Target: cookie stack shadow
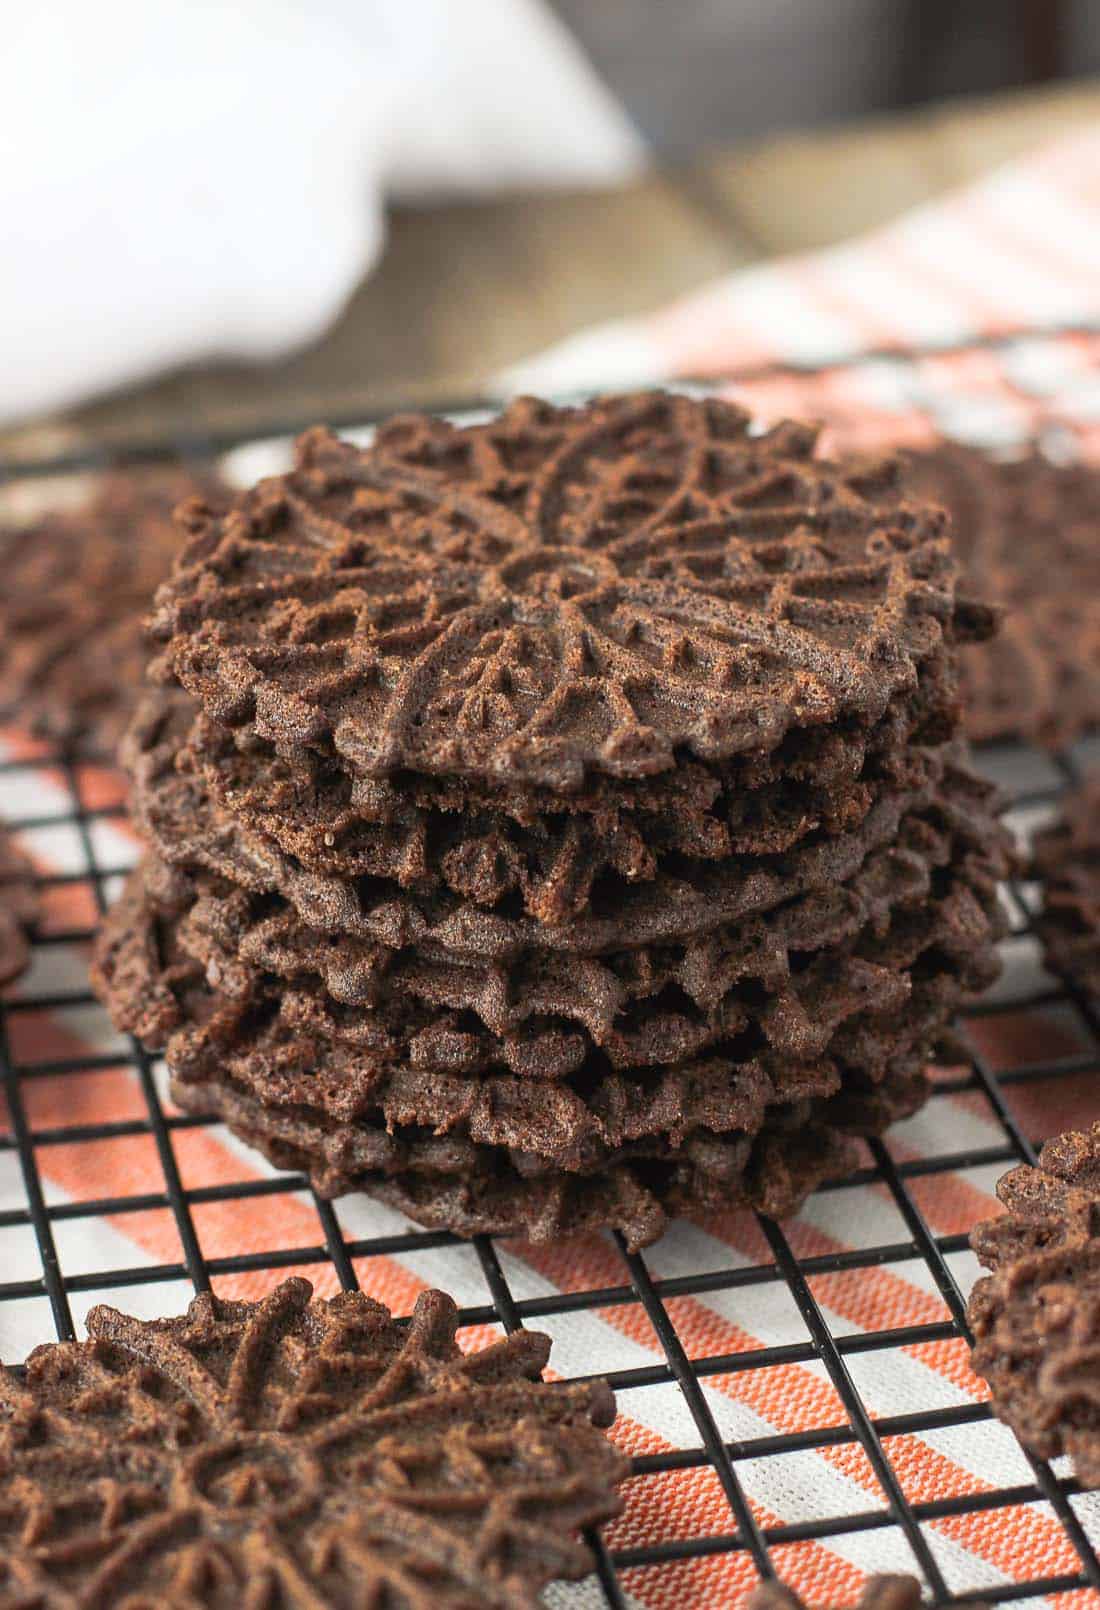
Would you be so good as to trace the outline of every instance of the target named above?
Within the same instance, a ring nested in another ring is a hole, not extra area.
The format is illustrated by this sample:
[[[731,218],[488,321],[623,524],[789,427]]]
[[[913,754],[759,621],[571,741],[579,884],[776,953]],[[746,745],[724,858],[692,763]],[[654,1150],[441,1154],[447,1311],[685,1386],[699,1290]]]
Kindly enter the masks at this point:
[[[152,615],[152,686],[123,747],[147,854],[105,925],[96,956],[96,982],[117,1023],[167,1055],[173,1099],[187,1111],[217,1115],[278,1165],[304,1171],[323,1195],[365,1189],[429,1225],[545,1238],[610,1224],[635,1248],[658,1237],[671,1215],[749,1205],[780,1216],[857,1158],[856,1140],[917,1109],[927,1092],[926,1065],[956,1005],[994,977],[998,881],[1007,854],[991,798],[958,747],[957,646],[989,635],[989,612],[956,596],[956,564],[940,510],[908,500],[890,463],[836,465],[814,458],[814,433],[794,424],[757,434],[734,406],[648,393],[565,410],[524,399],[487,424],[459,430],[435,419],[396,418],[365,451],[318,430],[301,439],[291,473],[259,484],[221,517],[196,507],[189,539]]]

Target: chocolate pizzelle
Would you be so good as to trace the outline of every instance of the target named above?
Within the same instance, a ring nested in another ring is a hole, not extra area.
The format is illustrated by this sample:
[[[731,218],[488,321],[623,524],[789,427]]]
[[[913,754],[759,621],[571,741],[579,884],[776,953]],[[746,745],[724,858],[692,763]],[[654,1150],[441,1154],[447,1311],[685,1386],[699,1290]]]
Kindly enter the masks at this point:
[[[40,904],[32,867],[28,857],[15,843],[6,827],[0,822],[0,985],[10,982],[24,972],[30,958],[29,936],[39,915]]]
[[[525,954],[509,967],[385,947],[308,930],[294,912],[197,873],[183,878],[154,863],[137,874],[106,926],[98,960],[100,987],[117,1021],[168,1052],[176,1101],[200,1111],[222,1085],[240,1113],[262,1106],[276,1118],[313,1122],[323,1152],[308,1166],[319,1189],[348,1189],[379,1167],[405,1171],[408,1134],[433,1124],[451,1140],[505,1148],[530,1176],[537,1166],[590,1175],[609,1164],[634,1170],[636,1191],[661,1201],[663,1185],[648,1160],[705,1155],[724,1176],[775,1116],[832,1111],[829,1097],[884,1085],[916,1105],[928,1036],[967,989],[977,990],[994,976],[996,829],[983,793],[954,770],[937,805],[909,819],[893,843],[870,853],[848,886],[819,890],[697,941],[583,959]],[[741,1199],[763,1205],[758,1189],[745,1187]]]
[[[957,550],[964,569],[964,589],[1002,606],[1006,613],[999,636],[987,651],[964,650],[961,656],[968,733],[976,740],[1023,739],[1058,747],[1100,726],[1100,590],[1097,586],[1097,531],[1100,526],[1100,473],[1093,465],[1057,465],[1037,454],[1001,463],[974,449],[946,443],[913,458],[915,490],[943,504],[951,515]]]
[[[171,691],[152,693],[143,703],[126,744],[125,759],[137,782],[145,835],[182,851],[180,824],[214,826],[219,845],[230,841],[251,857],[281,851],[321,889],[362,876],[385,879],[422,894],[440,887],[490,910],[510,896],[535,920],[552,927],[584,911],[602,874],[617,876],[629,883],[649,882],[668,856],[718,863],[734,855],[779,854],[818,832],[858,828],[880,796],[917,786],[934,762],[932,750],[911,740],[915,720],[923,731],[927,716],[897,706],[868,733],[859,727],[802,735],[782,759],[787,770],[777,774],[775,757],[715,773],[697,762],[683,761],[672,771],[628,784],[597,776],[578,793],[556,795],[545,789],[516,790],[499,798],[464,784],[409,774],[399,782],[350,778],[315,755],[290,763],[260,743],[243,747]]]
[[[1094,774],[1064,798],[1058,819],[1034,836],[1032,872],[1043,885],[1043,908],[1034,925],[1044,950],[1044,960],[1051,971],[1091,996],[1100,1000],[1100,774]]]
[[[217,501],[227,493],[213,478],[195,479],[174,470],[118,472],[107,477],[84,507],[50,514],[33,526],[0,531],[0,557],[6,582],[0,595],[0,712],[42,736],[77,747],[80,752],[111,760],[142,689],[147,655],[142,623],[156,589],[169,572],[185,533],[172,516],[177,504],[200,495]]]
[[[616,1491],[628,1464],[601,1432],[615,1416],[607,1384],[545,1384],[540,1377],[550,1349],[547,1337],[523,1330],[478,1352],[462,1354],[455,1341],[457,1309],[443,1292],[423,1292],[407,1326],[359,1292],[314,1301],[308,1281],[290,1279],[257,1304],[199,1295],[181,1318],[143,1322],[101,1306],[88,1316],[88,1340],[40,1346],[27,1361],[25,1382],[0,1373],[0,1610],[25,1606],[196,1605],[222,1610],[262,1604],[304,1610],[383,1602],[407,1610],[534,1609],[547,1582],[586,1575],[592,1562],[577,1533],[619,1511]]]
[[[793,729],[825,727],[848,715],[879,720],[897,691],[911,688],[948,635],[989,629],[983,610],[959,612],[954,590],[955,566],[941,516],[929,506],[904,502],[890,464],[848,470],[813,458],[814,432],[792,424],[752,437],[746,414],[726,404],[649,393],[569,410],[523,400],[491,424],[460,430],[428,418],[395,418],[365,453],[319,429],[301,439],[295,471],[246,495],[225,518],[202,521],[158,597],[152,629],[171,671],[221,725],[269,740],[281,754],[315,749],[355,775],[391,777],[402,769],[500,786],[539,783],[560,792],[579,787],[589,770],[632,779],[668,770],[683,752],[714,764],[732,756],[772,752]]]
[[[137,1002],[147,1043],[167,1042],[174,1099],[185,1108],[228,1116],[276,1159],[307,1169],[325,1194],[416,1173],[490,1172],[500,1187],[509,1180],[573,1176],[571,1198],[591,1194],[600,1177],[614,1171],[627,1193],[631,1217],[612,1221],[633,1238],[643,1201],[647,1230],[658,1224],[671,1197],[745,1201],[777,1213],[790,1210],[801,1192],[783,1196],[773,1169],[762,1175],[755,1165],[768,1149],[770,1134],[812,1119],[840,1156],[843,1134],[862,1127],[856,1109],[910,1111],[922,1100],[925,1039],[966,980],[981,983],[992,969],[992,949],[985,950],[985,974],[924,963],[940,946],[951,949],[951,917],[935,918],[936,938],[898,916],[895,931],[880,929],[881,950],[896,966],[852,963],[850,980],[839,983],[801,1053],[771,1050],[762,1031],[663,1067],[632,1065],[621,1071],[593,1046],[572,1077],[471,1056],[469,1040],[454,1022],[429,1017],[409,1048],[407,1012],[337,1008],[317,986],[274,989],[255,976],[242,996],[219,1005],[194,959],[186,957],[186,921],[169,919],[161,936],[155,918],[136,919],[127,908],[144,896],[139,883],[114,914],[120,942],[100,960],[117,1021],[126,1021],[126,1002]],[[518,1229],[544,1220],[548,1209],[517,1184],[498,1229]],[[978,965],[966,917],[957,939],[970,967]],[[169,933],[180,939],[173,962]]]
[[[989,1381],[994,1410],[1029,1449],[1045,1458],[1069,1453],[1083,1487],[1100,1487],[1100,1123],[1085,1133],[1066,1133],[1044,1144],[1036,1168],[1020,1165],[999,1180],[996,1192],[1007,1213],[978,1225],[970,1236],[978,1260],[992,1273],[975,1284],[967,1313],[975,1336],[972,1367]]]
[[[544,1081],[578,1074],[597,1051],[615,1069],[680,1061],[722,1042],[751,1034],[754,1046],[788,1059],[823,1052],[836,1028],[868,1002],[885,1011],[900,1004],[894,984],[924,957],[926,974],[943,965],[981,972],[990,965],[983,957],[997,931],[988,856],[915,817],[905,823],[906,846],[877,850],[845,889],[816,891],[767,916],[729,925],[702,938],[577,959],[529,951],[503,962],[388,945],[311,930],[284,901],[256,899],[212,879],[183,878],[151,860],[110,927],[123,938],[143,928],[163,930],[153,954],[183,950],[218,993],[247,1007],[293,994],[316,999],[335,1030],[384,1055],[429,1071],[478,1074],[494,1068]]]
[[[289,474],[244,494],[224,516],[201,513],[154,610],[155,682],[123,745],[147,856],[101,934],[94,976],[117,1024],[165,1052],[178,1105],[217,1116],[326,1194],[366,1188],[432,1225],[546,1237],[612,1223],[634,1248],[658,1235],[672,1213],[743,1203],[786,1214],[819,1179],[852,1166],[856,1140],[920,1105],[926,1062],[955,1004],[992,978],[1005,845],[989,795],[957,747],[956,645],[990,630],[988,611],[955,601],[955,563],[941,513],[908,501],[892,465],[838,466],[813,457],[813,434],[793,425],[757,436],[737,408],[651,394],[561,410],[525,400],[485,427],[397,419],[365,451],[310,431]]]

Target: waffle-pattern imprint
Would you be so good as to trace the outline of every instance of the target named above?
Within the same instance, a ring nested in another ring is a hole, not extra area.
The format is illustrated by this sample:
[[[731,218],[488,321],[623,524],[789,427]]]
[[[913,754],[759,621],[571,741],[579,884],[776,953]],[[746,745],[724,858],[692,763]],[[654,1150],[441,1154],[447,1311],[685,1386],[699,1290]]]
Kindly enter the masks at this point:
[[[1060,747],[1100,725],[1100,590],[1097,586],[1097,532],[1100,527],[1100,471],[1087,464],[1057,466],[1035,453],[1011,462],[995,462],[976,450],[944,444],[927,454],[914,455],[914,490],[943,503],[951,515],[955,544],[964,572],[963,589],[1004,606],[1005,618],[995,642],[981,651],[964,649],[961,656],[968,731],[977,740],[1020,738]]]
[[[955,605],[956,566],[940,512],[902,499],[893,465],[839,466],[814,458],[814,431],[790,423],[754,437],[748,416],[730,404],[650,393],[565,409],[522,399],[489,424],[458,430],[442,421],[410,416],[391,421],[365,451],[317,430],[300,439],[295,470],[244,495],[225,518],[203,520],[159,596],[152,632],[164,646],[163,674],[177,676],[221,725],[248,728],[289,754],[304,746],[330,754],[357,775],[419,772],[576,788],[589,768],[629,778],[669,769],[681,749],[707,760],[774,748],[791,728],[826,725],[851,714],[875,721],[950,640],[989,630],[987,611]]]
[[[974,1285],[968,1312],[975,1339],[972,1367],[989,1381],[994,1409],[1029,1449],[1046,1458],[1069,1453],[1083,1487],[1100,1487],[1100,1123],[1084,1133],[1070,1132],[1045,1143],[1037,1166],[1012,1168],[998,1183],[997,1194],[1007,1211],[1004,1216],[978,1225],[970,1236],[974,1252],[991,1274]]]
[[[523,1331],[467,1355],[455,1343],[457,1309],[438,1290],[421,1294],[407,1327],[359,1292],[312,1302],[309,1282],[292,1278],[254,1305],[200,1294],[182,1318],[144,1322],[100,1306],[88,1318],[88,1341],[40,1346],[28,1360],[24,1384],[6,1373],[0,1380],[0,1610],[35,1605],[67,1610],[93,1605],[201,1606],[214,1610],[267,1605],[304,1610],[383,1602],[395,1610],[534,1610],[546,1582],[587,1573],[591,1559],[577,1532],[616,1513],[626,1461],[600,1431],[615,1415],[607,1385],[546,1385],[540,1378],[550,1349],[547,1337]]]
[[[1043,884],[1043,909],[1034,926],[1044,947],[1045,961],[1051,971],[1100,1000],[1100,773],[1096,773],[1063,800],[1059,819],[1034,837],[1033,873]]]
[[[40,905],[31,861],[0,822],[0,985],[10,982],[25,970],[30,959],[29,936],[39,915]]]
[[[184,531],[173,519],[174,506],[200,492],[216,502],[228,494],[211,477],[198,481],[173,470],[121,472],[106,477],[88,503],[79,509],[51,514],[32,527],[0,531],[0,566],[5,580],[0,593],[0,711],[45,736],[111,758],[143,686],[147,652],[141,623],[184,540]]]

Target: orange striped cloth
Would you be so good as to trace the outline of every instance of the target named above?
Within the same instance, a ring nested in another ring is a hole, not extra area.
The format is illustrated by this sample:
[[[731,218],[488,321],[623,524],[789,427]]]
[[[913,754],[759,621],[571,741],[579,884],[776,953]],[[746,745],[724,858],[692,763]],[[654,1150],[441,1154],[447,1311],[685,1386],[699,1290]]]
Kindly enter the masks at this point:
[[[608,323],[575,335],[505,373],[498,382],[505,393],[605,390],[691,377],[714,380],[775,364],[826,366],[830,372],[818,382],[774,380],[733,388],[766,414],[810,411],[861,441],[923,439],[932,421],[951,435],[993,445],[1016,439],[1032,418],[1017,386],[1044,399],[1044,416],[1068,420],[1093,435],[1100,424],[1100,342],[1079,337],[1060,343],[1020,340],[1013,344],[1009,371],[983,350],[912,365],[891,360],[855,361],[870,352],[957,345],[1067,326],[1100,325],[1100,131],[1090,129],[1065,138],[854,241],[821,252],[780,259],[718,280],[645,317]]]

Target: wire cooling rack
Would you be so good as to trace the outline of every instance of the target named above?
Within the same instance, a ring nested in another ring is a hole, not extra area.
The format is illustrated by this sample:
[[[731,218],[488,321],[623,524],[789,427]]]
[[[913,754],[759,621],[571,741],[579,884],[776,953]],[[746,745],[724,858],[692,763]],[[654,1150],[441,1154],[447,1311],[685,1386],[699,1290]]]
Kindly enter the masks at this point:
[[[989,1424],[989,1405],[975,1400],[884,1403],[867,1384],[874,1360],[932,1348],[966,1359],[965,1291],[973,1275],[964,1224],[946,1229],[936,1203],[946,1181],[978,1181],[984,1191],[1003,1169],[1034,1155],[1100,1070],[1100,1024],[1094,1004],[1040,974],[1030,932],[1037,892],[1019,880],[1004,890],[1010,925],[1004,980],[959,1024],[960,1058],[936,1082],[930,1110],[952,1101],[980,1119],[987,1142],[913,1152],[902,1129],[868,1145],[865,1165],[856,1178],[823,1187],[814,1199],[828,1223],[850,1221],[850,1245],[829,1248],[794,1224],[755,1219],[746,1256],[705,1256],[669,1275],[662,1243],[636,1256],[609,1236],[594,1279],[581,1272],[550,1290],[526,1280],[514,1250],[483,1236],[472,1245],[462,1324],[549,1328],[578,1374],[607,1374],[626,1413],[653,1394],[677,1397],[686,1433],[676,1442],[636,1453],[626,1499],[690,1472],[714,1487],[706,1535],[634,1536],[627,1524],[592,1539],[597,1577],[553,1602],[595,1604],[736,1604],[728,1589],[706,1588],[706,1563],[737,1556],[745,1577],[790,1576],[802,1549],[844,1549],[889,1534],[937,1604],[1100,1601],[1100,1509],[1064,1466],[1018,1455],[1018,1480],[979,1475],[935,1493],[914,1484],[909,1456],[914,1442]],[[214,1123],[175,1112],[163,1092],[162,1068],[135,1043],[111,1040],[78,963],[130,857],[119,849],[126,807],[116,778],[65,753],[10,742],[0,765],[0,800],[13,827],[38,855],[46,912],[29,975],[0,1003],[0,1069],[7,1106],[0,1146],[8,1187],[0,1217],[0,1335],[72,1338],[91,1302],[134,1303],[138,1287],[163,1312],[178,1311],[187,1288],[208,1290],[230,1277],[273,1281],[289,1267],[368,1289],[377,1260],[410,1260],[458,1245],[451,1236],[403,1224],[382,1234],[355,1234],[355,1215],[313,1196],[304,1178],[258,1167],[235,1178],[204,1178],[194,1167],[188,1140]],[[753,1497],[760,1471],[793,1456],[842,1456],[863,1464],[868,1502],[783,1518]],[[763,1373],[805,1366],[835,1406],[820,1422],[731,1437],[715,1400],[716,1383],[744,1398]],[[1091,757],[1087,746],[1053,756],[1010,745],[984,750],[978,763],[1011,794],[1012,821],[1024,833],[1051,810]],[[937,1306],[936,1317],[848,1321],[831,1294],[876,1271],[900,1272]],[[1058,1527],[1065,1548],[1051,1571],[1049,1549],[1024,1547],[999,1582],[991,1565],[970,1577],[948,1544],[995,1514],[994,1536],[1018,1540],[1037,1525]],[[785,1291],[793,1319],[789,1338],[712,1349],[684,1320],[694,1304],[741,1317],[750,1332],[757,1307]],[[579,1326],[592,1314],[649,1326],[652,1361],[609,1370],[602,1352],[586,1356]],[[119,1261],[112,1236],[136,1224],[172,1227],[179,1256]],[[290,1246],[268,1243],[263,1209],[273,1197],[293,1198],[313,1226]],[[223,1207],[248,1208],[248,1236],[229,1248],[211,1229]],[[160,452],[194,461],[231,446],[268,453],[271,444],[190,441]],[[892,353],[891,372],[927,412],[926,377]],[[157,1186],[133,1189],[133,1148],[155,1157]],[[72,458],[35,464],[35,474],[74,468]],[[67,843],[63,870],[52,869],[50,842]],[[43,1107],[41,1093],[60,1086],[74,1095]],[[76,1094],[104,1079],[102,1103]],[[16,1311],[30,1319],[6,1332],[5,1319]]]

